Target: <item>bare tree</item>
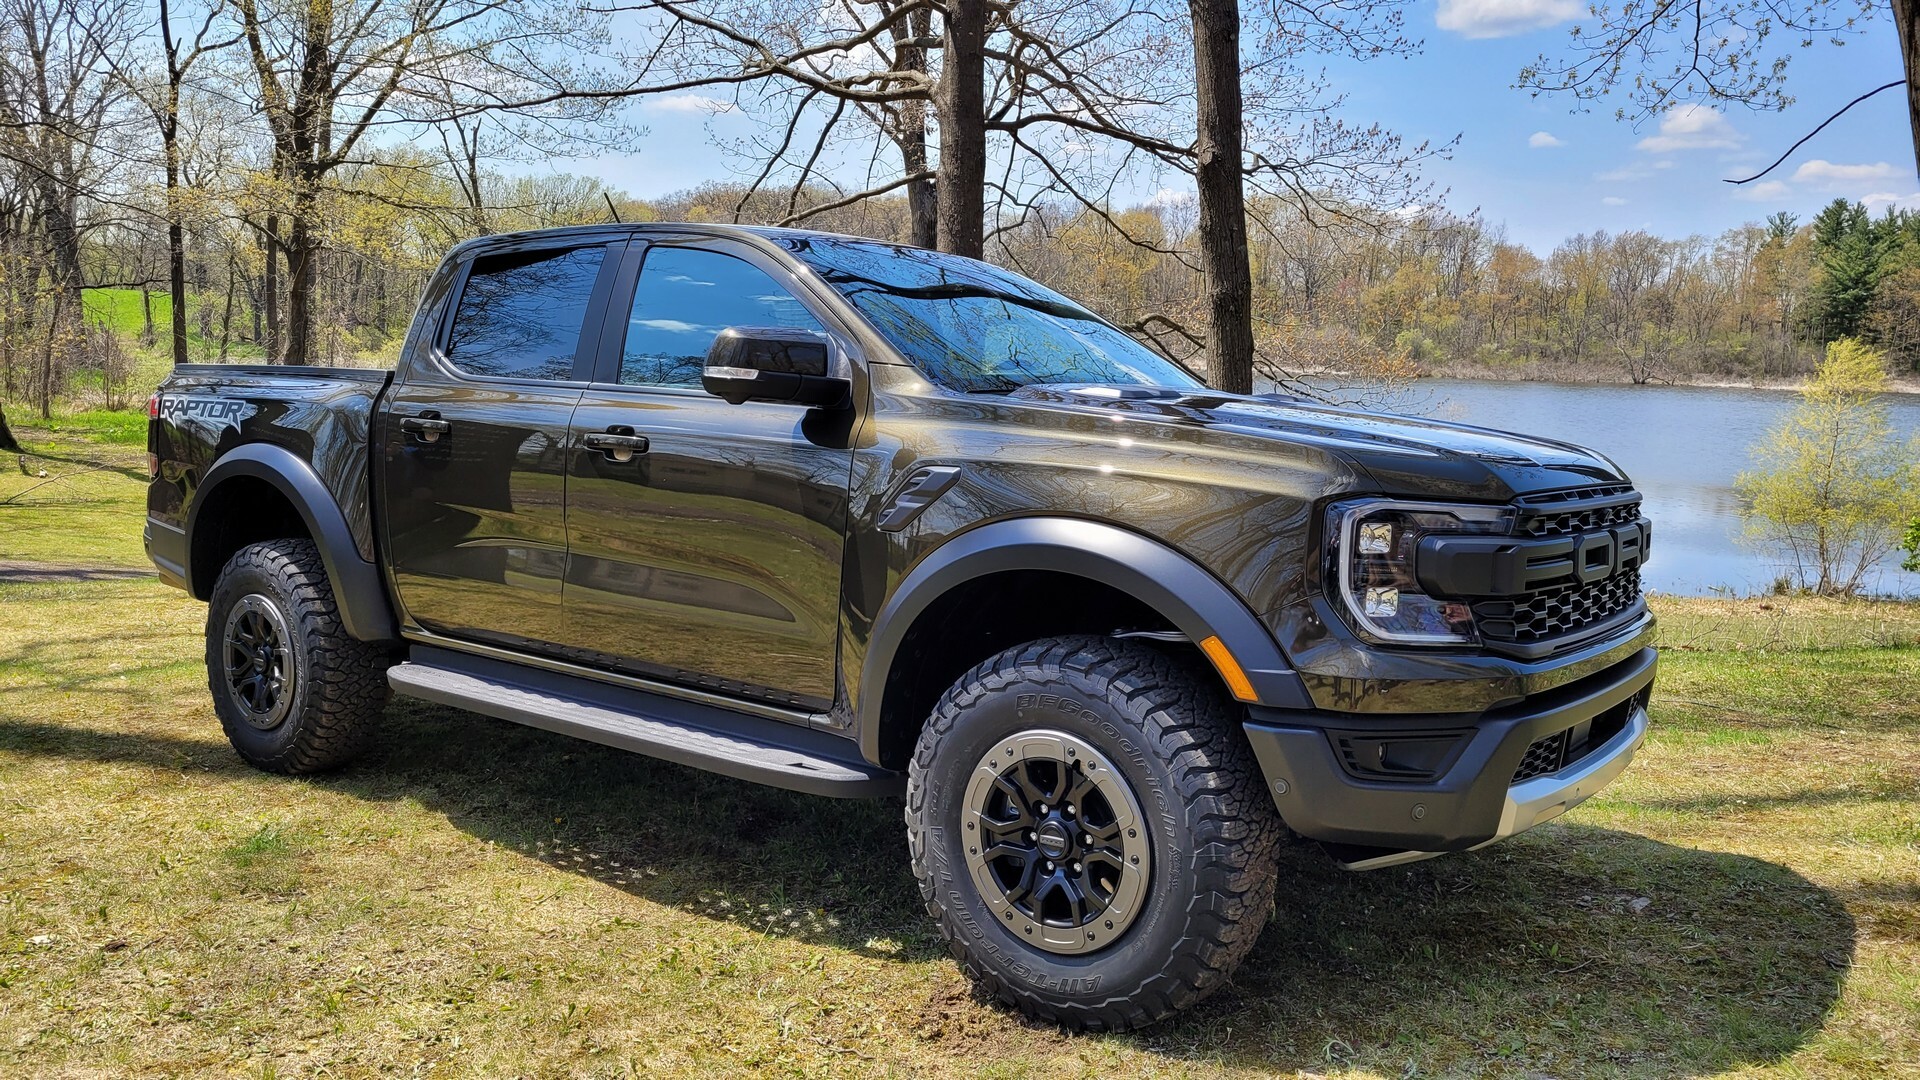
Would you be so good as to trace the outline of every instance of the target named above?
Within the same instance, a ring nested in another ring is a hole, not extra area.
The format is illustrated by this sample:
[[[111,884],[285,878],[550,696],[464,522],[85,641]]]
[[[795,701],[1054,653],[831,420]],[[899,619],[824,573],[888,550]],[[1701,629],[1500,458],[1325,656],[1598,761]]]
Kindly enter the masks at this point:
[[[1579,25],[1565,51],[1541,55],[1517,75],[1517,86],[1537,94],[1566,95],[1582,108],[1618,92],[1625,100],[1615,111],[1619,119],[1642,120],[1688,104],[1738,104],[1765,111],[1780,111],[1795,103],[1786,82],[1794,50],[1823,42],[1839,45],[1889,11],[1896,26],[1905,79],[1870,88],[1858,85],[1848,92],[1865,91],[1827,118],[1760,174],[1735,181],[1743,183],[1761,177],[1840,114],[1875,94],[1905,85],[1916,165],[1920,168],[1920,1],[1903,0],[1628,0],[1623,3],[1596,3],[1591,10],[1592,22]]]
[[[1253,389],[1254,340],[1252,322],[1252,289],[1247,236],[1241,123],[1243,114],[1240,63],[1240,14],[1238,0],[1190,0],[1197,92],[1197,133],[1193,163],[1199,206],[1200,248],[1207,293],[1209,368],[1213,385],[1228,392],[1249,393]]]
[[[610,92],[593,70],[577,61],[583,47],[604,40],[604,27],[575,7],[538,0],[425,0],[400,7],[373,0],[314,3],[305,0],[231,0],[232,17],[247,51],[258,107],[272,136],[276,177],[284,185],[287,233],[282,242],[270,216],[265,237],[271,271],[273,250],[283,251],[287,262],[285,362],[305,364],[312,342],[315,271],[323,240],[316,217],[324,185],[337,169],[363,158],[361,147],[375,129],[398,127],[421,128],[494,112],[524,112],[579,123],[598,113]]]
[[[12,162],[23,184],[31,194],[51,274],[51,312],[42,361],[41,412],[49,410],[58,356],[78,343],[84,281],[81,248],[85,227],[81,207],[83,198],[100,194],[93,188],[107,157],[104,142],[125,92],[110,72],[123,63],[134,37],[127,0],[0,0],[0,156]]]
[[[152,118],[160,139],[167,229],[168,288],[171,301],[171,352],[174,364],[186,364],[188,339],[184,208],[181,199],[183,171],[182,124],[183,94],[192,71],[199,62],[237,43],[238,36],[219,38],[212,33],[221,5],[213,2],[202,11],[190,42],[176,35],[173,24],[175,0],[156,0],[160,49],[164,64],[163,77],[157,87],[132,86]],[[121,72],[123,79],[132,73]]]

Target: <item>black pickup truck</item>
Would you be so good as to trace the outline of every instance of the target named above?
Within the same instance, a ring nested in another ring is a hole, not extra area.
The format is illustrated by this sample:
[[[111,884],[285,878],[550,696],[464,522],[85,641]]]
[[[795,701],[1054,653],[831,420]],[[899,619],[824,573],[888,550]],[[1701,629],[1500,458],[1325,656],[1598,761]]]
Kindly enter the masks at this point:
[[[348,762],[398,693],[820,796],[904,796],[907,840],[926,904],[965,970],[1029,1014],[1084,1029],[1137,1027],[1196,1001],[1227,979],[1270,915],[1283,837],[1317,840],[1345,867],[1376,868],[1489,844],[1565,812],[1620,774],[1644,738],[1656,653],[1639,577],[1651,536],[1638,493],[1606,458],[1564,443],[1277,397],[1220,394],[1065,297],[984,263],[844,236],[705,225],[640,225],[493,236],[458,247],[429,281],[395,372],[293,367],[180,367],[153,398],[147,549],[166,580],[209,602],[205,658],[216,711],[238,754],[262,769],[299,774]]]

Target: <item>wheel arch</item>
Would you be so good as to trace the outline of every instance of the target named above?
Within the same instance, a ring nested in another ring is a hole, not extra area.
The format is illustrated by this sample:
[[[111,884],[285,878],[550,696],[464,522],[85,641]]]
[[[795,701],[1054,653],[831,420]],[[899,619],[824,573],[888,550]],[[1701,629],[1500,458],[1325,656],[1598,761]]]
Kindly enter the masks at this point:
[[[861,752],[870,763],[903,767],[902,747],[910,748],[927,716],[915,715],[917,702],[936,700],[945,687],[914,686],[899,667],[915,637],[941,633],[955,599],[993,583],[1032,582],[1030,575],[1086,583],[1070,600],[1098,614],[1145,613],[1196,644],[1216,636],[1243,671],[1259,703],[1284,708],[1308,708],[1306,690],[1270,634],[1247,605],[1222,582],[1185,555],[1149,537],[1107,523],[1063,517],[1023,517],[983,525],[952,538],[921,559],[894,590],[877,619],[861,668],[858,726]],[[1067,632],[1109,632],[1124,627],[1065,624],[1030,636]],[[963,657],[957,675],[992,651]],[[1033,608],[1033,596],[1022,595],[1025,608]]]
[[[249,543],[287,534],[296,522],[317,546],[334,593],[341,622],[348,635],[363,642],[378,643],[396,640],[394,615],[376,565],[361,558],[346,517],[328,488],[307,462],[281,446],[257,443],[240,446],[222,456],[206,473],[197,487],[186,519],[188,592],[204,601],[210,597],[219,572],[233,552]],[[261,497],[271,491],[275,500],[261,506]]]

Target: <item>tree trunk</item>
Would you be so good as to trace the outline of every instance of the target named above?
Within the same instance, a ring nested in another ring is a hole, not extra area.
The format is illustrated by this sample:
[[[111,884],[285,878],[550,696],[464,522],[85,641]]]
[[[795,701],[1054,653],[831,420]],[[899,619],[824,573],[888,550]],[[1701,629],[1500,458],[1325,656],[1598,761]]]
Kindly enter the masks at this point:
[[[282,362],[289,365],[305,365],[311,363],[314,350],[312,339],[312,296],[315,286],[316,241],[312,232],[313,199],[303,180],[301,189],[296,189],[288,241],[286,348]]]
[[[234,262],[230,257],[228,261],[228,277],[218,345],[218,362],[223,363],[227,361],[230,341],[236,288],[236,274]]]
[[[174,366],[187,364],[186,293],[184,233],[179,202],[180,174],[179,121],[181,90],[186,73],[180,63],[178,46],[171,31],[171,6],[168,0],[160,0],[157,6],[162,46],[166,54],[168,78],[165,110],[158,120],[163,143],[165,194],[168,219],[168,250],[169,292],[171,299],[171,352]]]
[[[1916,169],[1920,172],[1920,0],[1893,0],[1892,5],[1905,76]]]
[[[944,68],[939,91],[940,162],[937,201],[937,246],[940,251],[976,258],[982,258],[986,156],[984,97],[984,58],[986,14],[985,0],[949,0],[945,38]]]
[[[1237,0],[1190,0],[1197,82],[1197,127],[1195,173],[1198,198],[1201,256],[1208,310],[1208,372],[1215,388],[1232,393],[1251,393],[1253,373],[1252,291],[1243,186],[1242,107],[1239,60],[1239,13]]]
[[[901,152],[904,170],[908,175],[928,171],[928,103],[923,100],[907,100],[896,104],[897,127],[896,140]],[[909,182],[906,190],[910,224],[910,244],[931,250],[938,245],[938,216],[937,186],[931,178]],[[925,41],[931,35],[931,10],[923,7],[913,12],[905,25],[895,25],[896,65],[903,70],[925,73],[927,69],[926,49],[906,41]]]
[[[22,448],[8,425],[4,411],[4,406],[0,406],[0,451],[18,453],[23,452]]]
[[[278,236],[279,215],[270,213],[266,218],[262,244],[265,260],[263,291],[265,328],[264,337],[265,359],[268,364],[278,363],[281,355],[281,327],[279,309],[279,281],[277,265],[280,247]]]
[[[171,328],[173,362],[176,366],[188,363],[187,344],[187,299],[184,244],[184,232],[177,215],[177,211],[170,210],[170,219],[168,228],[169,286],[172,307]],[[169,177],[170,199],[176,179]]]
[[[57,288],[53,291],[51,316],[48,321],[39,390],[39,412],[42,420],[51,420],[51,405],[56,369],[56,348],[62,336],[64,290]]]

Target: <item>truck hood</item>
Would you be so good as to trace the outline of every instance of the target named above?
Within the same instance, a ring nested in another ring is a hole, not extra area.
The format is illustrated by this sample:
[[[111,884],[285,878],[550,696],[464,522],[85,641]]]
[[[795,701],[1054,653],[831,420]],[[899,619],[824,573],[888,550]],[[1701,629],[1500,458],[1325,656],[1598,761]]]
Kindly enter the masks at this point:
[[[1138,421],[1166,423],[1285,444],[1314,446],[1335,454],[1372,478],[1381,494],[1500,501],[1531,492],[1627,482],[1625,474],[1607,457],[1577,445],[1488,428],[1323,404],[1281,395],[1242,395],[1134,386],[1055,384],[1030,386],[1008,395],[1011,400],[1076,411],[1121,412]]]

